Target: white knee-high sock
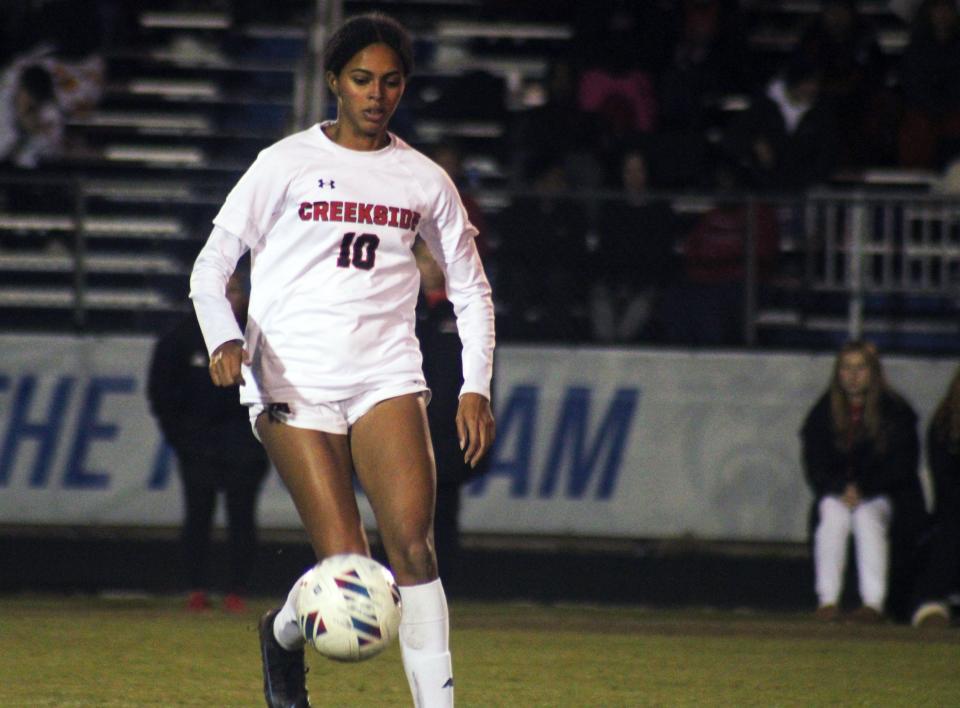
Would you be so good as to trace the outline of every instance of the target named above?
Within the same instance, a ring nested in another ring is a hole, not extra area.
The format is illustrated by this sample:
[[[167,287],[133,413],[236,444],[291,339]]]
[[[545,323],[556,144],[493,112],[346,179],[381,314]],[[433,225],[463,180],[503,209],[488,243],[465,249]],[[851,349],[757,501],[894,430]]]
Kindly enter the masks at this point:
[[[403,664],[413,698],[415,708],[448,708],[454,706],[454,693],[451,655],[449,651],[449,620],[447,603],[440,578],[421,585],[399,587],[402,603],[402,613],[399,634]]]
[[[273,633],[280,646],[289,651],[294,651],[304,647],[305,641],[300,629],[297,617],[296,606],[302,575],[293,585],[283,606],[274,619]]]

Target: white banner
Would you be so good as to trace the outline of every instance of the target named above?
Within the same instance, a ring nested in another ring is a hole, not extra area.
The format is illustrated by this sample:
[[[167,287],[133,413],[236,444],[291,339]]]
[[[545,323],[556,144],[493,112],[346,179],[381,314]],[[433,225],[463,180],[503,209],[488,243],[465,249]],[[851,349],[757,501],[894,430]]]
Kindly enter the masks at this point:
[[[738,354],[578,349],[512,348],[500,353],[496,384],[498,436],[491,472],[466,490],[462,526],[468,530],[653,538],[688,536],[719,540],[803,541],[810,498],[800,463],[799,429],[807,412],[829,382],[833,355]],[[951,361],[889,357],[885,363],[889,381],[913,403],[924,424],[945,390],[956,364]]]
[[[0,347],[0,524],[113,525],[171,526],[181,523],[182,503],[175,459],[163,441],[146,399],[147,372],[153,345],[153,339],[106,337],[1,336]],[[270,476],[260,500],[259,514],[263,527],[296,528],[300,521],[276,473]]]
[[[807,410],[827,384],[833,356],[695,353],[666,351],[502,347],[498,352],[494,399],[499,432],[488,475],[464,489],[462,524],[464,531],[639,538],[693,537],[721,540],[803,541],[809,497],[799,463],[798,429]],[[145,399],[146,373],[153,341],[145,338],[0,336],[0,524],[177,526],[181,517],[181,498],[174,460],[161,440]],[[923,427],[946,388],[955,366],[954,361],[887,357],[888,379],[916,406]],[[272,473],[260,498],[259,519],[264,528],[299,528],[296,513],[278,477]],[[369,508],[362,504],[365,519],[372,524]]]

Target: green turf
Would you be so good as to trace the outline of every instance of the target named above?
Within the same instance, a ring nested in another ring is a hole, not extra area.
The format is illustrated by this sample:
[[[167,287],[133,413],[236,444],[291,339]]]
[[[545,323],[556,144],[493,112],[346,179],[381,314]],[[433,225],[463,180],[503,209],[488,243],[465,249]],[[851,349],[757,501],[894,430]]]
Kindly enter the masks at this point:
[[[904,626],[861,627],[817,624],[807,617],[706,611],[663,611],[640,608],[543,607],[539,605],[454,603],[451,610],[458,707],[714,706],[960,706],[960,628],[925,634]],[[250,614],[238,617],[215,611],[199,616],[182,611],[182,598],[116,599],[17,596],[0,598],[0,707],[60,706],[257,706],[262,704],[255,621],[266,602],[253,603]],[[410,706],[410,702],[396,645],[382,656],[360,664],[337,664],[308,653],[310,690],[316,706]]]

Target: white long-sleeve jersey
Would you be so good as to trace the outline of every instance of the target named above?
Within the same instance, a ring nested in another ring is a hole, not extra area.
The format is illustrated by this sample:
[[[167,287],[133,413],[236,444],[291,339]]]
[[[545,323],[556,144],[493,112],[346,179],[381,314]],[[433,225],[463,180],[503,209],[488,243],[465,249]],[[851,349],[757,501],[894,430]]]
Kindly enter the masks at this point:
[[[377,151],[354,151],[335,144],[317,125],[265,148],[232,190],[214,220],[214,229],[196,260],[191,277],[191,296],[209,353],[228,340],[243,339],[252,363],[244,366],[240,400],[245,403],[342,400],[366,390],[402,381],[423,381],[422,359],[415,333],[415,310],[420,278],[411,246],[419,233],[446,274],[448,296],[454,306],[463,347],[463,393],[474,392],[489,397],[495,339],[491,291],[475,246],[476,229],[470,224],[455,187],[440,167],[391,133],[389,146]],[[246,331],[240,332],[224,294],[226,281],[247,249],[251,254],[251,294]]]

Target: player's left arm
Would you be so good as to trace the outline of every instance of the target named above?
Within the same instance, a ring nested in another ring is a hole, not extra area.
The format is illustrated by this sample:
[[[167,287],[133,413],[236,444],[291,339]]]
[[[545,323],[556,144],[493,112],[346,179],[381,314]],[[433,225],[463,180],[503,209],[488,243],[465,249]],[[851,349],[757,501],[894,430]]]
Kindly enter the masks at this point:
[[[445,177],[430,217],[422,222],[421,235],[443,272],[448,298],[453,306],[462,347],[462,364],[463,382],[456,421],[460,446],[469,465],[475,466],[492,445],[495,434],[495,426],[490,404],[495,341],[494,308],[491,289],[475,243],[477,231],[470,223],[457,191]]]
[[[473,243],[466,255],[445,267],[448,296],[453,305],[457,320],[457,327],[463,346],[462,357],[463,379],[456,421],[459,441],[466,462],[474,468],[492,445],[495,435],[495,425],[490,403],[495,336],[494,329],[494,312],[490,287]]]

